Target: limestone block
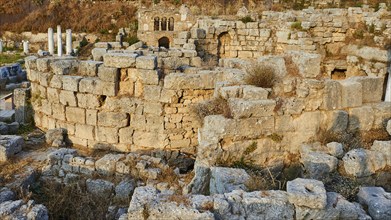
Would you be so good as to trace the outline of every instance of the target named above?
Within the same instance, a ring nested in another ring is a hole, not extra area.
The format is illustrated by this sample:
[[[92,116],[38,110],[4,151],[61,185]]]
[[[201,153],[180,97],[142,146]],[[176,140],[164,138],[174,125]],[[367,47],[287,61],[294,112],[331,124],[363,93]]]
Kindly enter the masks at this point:
[[[372,145],[371,150],[381,153],[385,155],[387,165],[390,166],[391,166],[391,141],[379,141],[375,140]]]
[[[106,154],[105,156],[95,162],[95,166],[97,171],[99,174],[107,176],[107,175],[111,175],[115,174],[116,169],[115,168],[116,163],[121,160],[125,158],[126,157],[122,154]]]
[[[327,198],[326,191],[322,182],[317,180],[316,180],[298,178],[294,180],[287,182],[287,190],[289,202],[294,204],[297,207],[305,207],[317,209],[324,209],[327,204]]]
[[[36,62],[38,58],[39,57],[33,56],[29,56],[25,58],[25,66],[27,70],[29,70],[27,69],[33,70],[37,69],[37,62]]]
[[[98,80],[94,82],[96,82],[95,89],[93,93],[93,94],[109,96],[116,96],[118,92],[118,82],[108,82],[100,80]]]
[[[115,127],[119,127],[117,128],[129,126],[128,125],[129,121],[129,117],[126,113],[114,112],[99,112],[98,115],[98,126]]]
[[[243,88],[240,86],[225,86],[220,88],[219,88],[214,91],[218,93],[215,93],[214,95],[215,97],[219,97],[219,96],[225,99],[234,98],[241,98],[243,92]]]
[[[139,79],[145,84],[150,85],[158,85],[159,81],[159,77],[161,73],[159,71],[155,70],[138,70],[137,74],[138,74]]]
[[[363,77],[356,77],[350,78],[354,81],[359,82],[362,86],[362,102],[365,103],[381,102],[383,94],[383,87],[384,81],[382,77],[370,77],[367,76]]]
[[[311,178],[316,179],[320,179],[330,173],[336,170],[336,169],[338,165],[338,159],[325,153],[319,152],[309,152],[307,153],[303,153],[302,152],[300,161],[304,166],[305,170],[309,176]]]
[[[81,76],[63,76],[62,79],[62,88],[65,90],[77,92],[79,89],[79,83],[82,78]]]
[[[79,107],[89,109],[94,109],[100,107],[101,103],[100,102],[100,97],[96,95],[90,94],[77,93],[76,98],[77,96],[78,106]]]
[[[155,56],[140,56],[136,58],[136,68],[139,69],[144,69],[153,70],[157,68],[157,57]]]
[[[85,139],[93,140],[95,139],[95,135],[94,131],[95,127],[90,125],[80,124],[76,124],[75,128],[76,128],[75,136],[80,138]]]
[[[67,106],[71,106],[75,107],[77,106],[76,97],[75,93],[71,91],[61,90],[59,95],[60,103],[63,105]]]
[[[269,92],[265,89],[260,87],[250,86],[247,86],[243,87],[243,99],[254,100],[266,100],[268,97]]]
[[[238,189],[247,190],[247,188],[245,185],[251,178],[247,173],[245,170],[241,169],[230,168],[220,167],[211,167],[210,192],[211,195],[218,194],[228,193]]]
[[[96,61],[103,61],[103,56],[107,53],[107,49],[105,48],[94,48],[93,50],[92,48],[91,54],[92,52],[93,60]]]
[[[96,126],[97,124],[97,114],[98,110],[92,109],[94,110],[88,109],[86,109],[86,124]]]
[[[362,105],[362,86],[361,84],[349,79],[346,80],[338,81],[340,83],[341,87],[341,108],[357,107]]]
[[[134,129],[130,127],[125,127],[127,128],[121,128],[119,131],[119,143],[132,144],[133,142],[133,137]]]
[[[116,128],[105,127],[99,126],[100,127],[96,127],[96,139],[97,141],[106,143],[111,144],[117,144],[118,142],[118,129]]]
[[[103,62],[98,61],[94,61],[88,60],[90,61],[80,61],[79,66],[79,73],[83,76],[96,77],[97,75],[99,66],[103,64]]]
[[[71,122],[80,123],[84,124],[85,122],[86,117],[85,116],[85,109],[74,107],[66,107],[66,117],[67,121]]]
[[[56,75],[68,75],[76,72],[76,70],[78,66],[78,61],[74,60],[56,60],[58,61],[51,62],[50,65],[51,68],[53,73]]]
[[[39,84],[42,86],[47,87],[49,86],[49,82],[53,74],[52,73],[42,72],[43,73],[39,73],[38,78]]]
[[[47,98],[50,103],[59,103],[60,99],[59,98],[59,90],[52,88],[47,88]]]
[[[292,60],[297,66],[299,70],[299,74],[304,77],[307,78],[314,78],[320,74],[321,60],[321,55],[319,54],[306,53],[300,52],[295,52],[297,51],[293,52],[289,52],[289,56],[290,54],[292,58]]]
[[[119,80],[119,70],[118,68],[106,67],[102,65],[103,66],[99,66],[98,71],[98,76],[100,80],[110,82],[118,82]]]
[[[86,187],[87,191],[97,197],[102,198],[108,198],[112,195],[114,188],[114,184],[108,181],[100,179],[92,180],[94,179],[87,179],[86,182]]]
[[[164,88],[169,89],[179,90],[180,89],[213,89],[215,85],[216,79],[216,73],[211,71],[206,71],[204,72],[200,72],[196,74],[172,73],[165,77],[164,82]]]
[[[0,162],[4,162],[6,161],[12,156],[20,152],[22,149],[24,145],[24,141],[23,137],[19,136],[11,135],[0,135]]]
[[[139,147],[145,147],[162,148],[165,146],[165,142],[164,142],[166,135],[160,133],[150,132],[141,132],[136,130],[134,133],[133,138],[134,144]]]
[[[135,186],[135,181],[129,178],[126,178],[120,182],[115,188],[115,195],[114,199],[118,201],[121,201],[127,203],[131,197],[133,193]]]
[[[50,81],[49,86],[53,88],[60,89],[62,89],[62,76],[60,75],[53,75]]]
[[[349,114],[345,111],[339,110],[335,110],[337,111],[326,111],[325,113],[325,117],[324,125],[325,130],[335,132],[344,132],[348,128],[349,118]]]
[[[196,57],[197,55],[197,51],[195,50],[183,50],[182,53],[183,51],[183,56],[187,58]]]
[[[48,58],[40,58],[36,60],[37,70],[41,72],[46,72],[50,71],[50,59]]]
[[[276,33],[277,39],[277,43],[288,43],[288,40],[291,33],[290,31],[277,31]]]
[[[157,115],[159,116],[163,114],[163,105],[160,103],[153,103],[149,102],[144,104],[144,113],[148,114]]]
[[[371,217],[375,220],[390,219],[391,217],[391,193],[386,192],[383,188],[379,187],[360,187],[360,190],[357,196],[360,203],[368,207],[368,211]]]
[[[134,113],[136,110],[136,106],[140,106],[142,112],[142,107],[138,100],[136,100],[130,97],[107,97],[104,104],[103,109],[110,111],[117,111],[129,113]],[[141,112],[138,114],[142,114]]]
[[[173,90],[162,89],[161,92],[160,98],[160,102],[165,103],[178,103],[179,96],[177,92]]]
[[[41,112],[47,115],[51,115],[52,113],[51,103],[47,100],[42,100],[41,103],[41,108],[42,106]]]
[[[374,121],[373,128],[378,129],[384,129],[385,126],[387,121],[391,118],[391,110],[390,112],[391,106],[391,102],[382,102],[378,103],[375,103],[371,105],[373,108],[375,112],[374,115],[375,119]]]
[[[253,100],[233,99],[229,99],[228,101],[231,111],[232,114],[234,118],[243,118],[256,117],[254,118],[260,117],[273,116],[274,114],[274,109],[277,103],[273,100]]]
[[[194,57],[190,58],[190,66],[197,67],[201,67],[202,65],[202,61],[201,57]]]
[[[144,87],[144,99],[148,101],[154,101],[158,102],[160,100],[161,88],[160,86],[147,85],[145,86]]]
[[[90,78],[84,78],[80,80],[79,85],[79,92],[87,93],[91,93],[95,94],[96,92],[96,87],[97,81],[100,81],[96,78],[92,77]]]
[[[389,55],[387,50],[382,49],[373,47],[363,46],[363,47],[355,45],[349,45],[347,48],[347,52],[350,56],[351,55],[363,58],[364,60],[373,61],[378,61],[383,62],[385,63],[389,61]]]
[[[68,135],[74,135],[75,133],[75,127],[73,123],[63,122],[65,121],[65,117],[64,115],[64,120],[57,120],[56,123],[56,128],[63,128],[67,130]],[[65,109],[63,113],[65,116]]]
[[[342,158],[343,154],[344,156],[343,145],[341,143],[333,142],[329,142],[331,143],[326,144],[327,152],[331,155],[338,158]]]
[[[323,219],[336,220],[340,219],[340,207],[337,208],[337,203],[338,203],[340,199],[344,199],[342,196],[338,197],[336,196],[332,193],[327,193],[327,204],[325,208],[323,209],[313,209],[305,207],[296,207],[296,219]],[[354,209],[351,211],[356,211],[354,205],[350,203],[350,205],[354,207],[352,207],[348,206],[348,208]],[[354,216],[358,217],[358,213],[354,213],[357,214]],[[348,203],[346,200],[345,201]]]
[[[375,112],[371,106],[364,106],[360,107],[354,108],[349,109],[349,123],[348,127],[350,131],[360,130],[364,131],[368,131],[372,129],[375,118],[374,115]]]
[[[136,63],[136,59],[138,56],[138,54],[126,53],[108,53],[103,56],[104,64],[107,67],[122,68],[126,68],[135,67]]]
[[[53,118],[60,120],[65,120],[65,106],[61,104],[53,103],[52,106],[52,114]]]
[[[385,167],[387,163],[386,158],[384,154],[376,151],[364,150],[366,149],[354,149],[345,154],[343,158],[344,163],[344,167],[347,174],[357,177],[363,177],[371,175],[377,171]]]
[[[34,82],[38,82],[40,72],[39,72],[35,70],[29,70],[27,74],[27,77],[29,81]]]
[[[178,38],[181,39],[189,39],[191,35],[191,33],[187,31],[183,31],[178,33]]]

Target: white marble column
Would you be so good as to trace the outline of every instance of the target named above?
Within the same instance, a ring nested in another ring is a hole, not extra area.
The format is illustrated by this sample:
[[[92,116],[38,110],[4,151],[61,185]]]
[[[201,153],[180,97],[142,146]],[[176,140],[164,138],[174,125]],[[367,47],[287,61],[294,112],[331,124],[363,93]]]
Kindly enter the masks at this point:
[[[53,28],[48,28],[48,50],[50,54],[50,55],[54,55],[54,35]]]
[[[383,101],[387,102],[391,102],[391,67],[390,65],[389,70],[387,82],[385,94],[385,100]]]
[[[29,54],[29,41],[22,41],[23,43],[23,50],[24,54]]]
[[[3,42],[4,41],[0,40],[0,53],[4,52],[3,51]]]
[[[63,52],[62,51],[62,38],[61,27],[59,24],[57,27],[57,52],[59,57],[61,57]]]
[[[66,53],[67,55],[71,55],[72,51],[72,33],[71,29],[67,29],[66,32]]]

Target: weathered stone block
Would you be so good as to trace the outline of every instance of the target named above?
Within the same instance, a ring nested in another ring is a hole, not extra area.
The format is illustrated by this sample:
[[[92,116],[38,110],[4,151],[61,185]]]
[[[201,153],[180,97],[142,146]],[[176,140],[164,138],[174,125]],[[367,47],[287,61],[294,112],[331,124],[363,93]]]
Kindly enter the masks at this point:
[[[103,61],[103,57],[105,53],[106,54],[107,53],[107,49],[105,48],[94,48],[93,50],[92,48],[91,54],[92,52],[93,60],[96,61]]]
[[[95,89],[93,93],[93,94],[109,96],[116,96],[118,92],[118,82],[108,82],[100,80],[97,80],[96,82]]]
[[[84,124],[86,120],[85,113],[85,109],[74,107],[66,107],[66,117],[67,121],[71,122],[80,123]]]
[[[65,120],[65,106],[61,104],[55,103],[53,103],[52,106],[52,116],[56,119],[61,120]]]
[[[85,139],[94,140],[95,138],[95,128],[94,126],[81,124],[76,124],[75,128],[76,128],[75,136],[80,138]]]
[[[137,73],[139,78],[144,84],[151,85],[158,85],[159,81],[159,76],[160,72],[156,70],[138,70]]]
[[[391,166],[391,141],[379,141],[375,140],[372,145],[371,150],[381,153],[385,155],[387,165],[390,166]]]
[[[136,65],[136,59],[138,56],[138,54],[124,53],[108,53],[103,56],[104,64],[106,67],[125,68],[135,67]]]
[[[333,156],[338,158],[342,158],[343,154],[344,156],[343,145],[341,143],[333,142],[326,144],[326,148],[327,148],[329,154]]]
[[[97,131],[96,136],[96,140],[102,142],[104,142],[110,144],[117,144],[118,142],[118,129],[116,128],[104,127],[100,126],[95,130]]]
[[[79,83],[82,78],[81,76],[63,76],[62,79],[62,88],[65,90],[77,92],[79,89]]]
[[[94,109],[95,110],[86,109],[86,122],[88,125],[92,125],[96,126],[97,124],[97,113],[98,111]]]
[[[365,103],[381,102],[383,94],[383,87],[384,81],[382,77],[370,77],[367,76],[363,77],[354,77],[350,79],[361,84],[362,86],[362,102]]]
[[[391,193],[386,192],[383,188],[379,187],[360,187],[360,190],[357,196],[360,203],[368,207],[368,211],[370,215],[374,220],[378,220],[389,219],[391,218]]]
[[[362,85],[352,80],[348,79],[348,80],[337,81],[340,83],[341,87],[341,108],[357,107],[362,105]]]
[[[75,73],[78,66],[78,61],[76,60],[56,60],[58,61],[51,62],[50,65],[51,68],[53,73],[56,75],[68,75],[72,73]]]
[[[49,86],[53,88],[60,89],[62,88],[62,76],[60,75],[53,75],[53,76],[49,84]]]
[[[386,158],[384,154],[380,152],[367,150],[359,148],[361,149],[354,149],[345,154],[344,158],[343,156],[344,167],[347,174],[357,177],[361,177],[370,176],[378,170],[382,169],[386,166],[387,162]]]
[[[338,159],[325,153],[319,152],[309,152],[307,153],[302,153],[301,156],[301,162],[304,166],[306,171],[308,174],[310,178],[316,179],[320,179],[330,173],[336,170],[336,169],[338,165]]]
[[[298,178],[294,180],[287,182],[287,189],[289,202],[294,204],[297,207],[305,207],[317,209],[324,209],[327,204],[327,198],[326,191],[322,182],[317,180],[305,179]]]
[[[266,100],[268,97],[269,92],[265,89],[260,87],[250,86],[245,86],[243,89],[243,99],[254,100]]]
[[[153,70],[157,68],[157,57],[155,56],[140,56],[136,58],[136,68],[139,69],[144,69]]]
[[[233,99],[229,99],[228,101],[233,117],[236,118],[263,117],[270,116],[274,115],[274,110],[276,103],[274,100],[253,100]]]
[[[98,79],[93,77],[89,78],[84,78],[80,80],[79,85],[79,92],[87,93],[91,93],[96,94],[94,93],[96,90],[96,86]]]
[[[131,144],[133,143],[133,137],[134,129],[130,127],[125,127],[127,128],[123,128],[119,130],[119,141],[120,143]]]
[[[99,66],[103,64],[103,62],[97,61],[93,61],[89,60],[91,61],[80,61],[79,66],[79,73],[83,76],[96,77],[97,75]]]
[[[211,169],[210,190],[211,195],[218,194],[228,193],[234,191],[232,190],[237,190],[241,189],[243,190],[247,190],[246,184],[251,178],[247,173],[245,170],[241,169],[230,168],[218,167],[212,167]]]
[[[166,135],[160,133],[150,132],[145,132],[135,130],[133,137],[133,141],[136,146],[141,147],[147,147],[162,148],[165,146],[164,142]]]
[[[292,60],[297,66],[299,70],[299,74],[304,77],[309,78],[314,78],[320,74],[321,60],[321,54],[304,53],[301,51],[299,52],[291,52],[288,54],[292,56]]]
[[[21,136],[9,135],[0,135],[0,162],[4,162],[6,161],[12,156],[20,152],[22,149],[24,145],[24,140]]]
[[[165,77],[164,82],[164,88],[169,89],[179,90],[182,89],[213,89],[215,85],[216,79],[216,73],[211,71],[204,71],[206,72],[201,72],[197,74],[172,73]]]
[[[371,106],[364,106],[360,107],[354,108],[349,109],[349,124],[348,129],[351,131],[361,130],[364,131],[368,131],[372,129],[375,118],[374,115],[375,112]]]
[[[119,69],[117,68],[107,67],[103,66],[99,66],[98,72],[98,76],[100,80],[110,82],[118,82],[119,80]]]
[[[94,109],[100,107],[100,97],[96,95],[91,94],[87,94],[79,93],[77,95],[78,107],[89,109]]]
[[[86,188],[88,192],[100,198],[108,198],[112,195],[114,188],[114,184],[108,181],[100,179],[92,180],[94,179],[87,179],[86,182]]]
[[[71,91],[61,90],[60,93],[59,97],[60,101],[61,104],[67,106],[71,106],[75,107],[77,106],[76,97],[75,93]]]
[[[129,121],[129,117],[126,113],[112,112],[99,112],[98,115],[98,124],[99,126],[116,127],[121,128],[119,127],[124,127],[128,126]]]
[[[59,90],[52,88],[47,88],[47,98],[49,102],[54,103],[59,103],[60,99],[59,98]]]

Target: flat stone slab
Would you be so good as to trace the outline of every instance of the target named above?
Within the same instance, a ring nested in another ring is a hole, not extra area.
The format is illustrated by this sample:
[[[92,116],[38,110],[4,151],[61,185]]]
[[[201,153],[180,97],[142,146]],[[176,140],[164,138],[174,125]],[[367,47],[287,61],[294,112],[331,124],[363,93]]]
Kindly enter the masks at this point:
[[[22,149],[24,145],[24,140],[21,136],[9,135],[0,135],[0,162],[4,162],[6,161],[12,156],[20,152]]]
[[[13,122],[15,117],[15,110],[0,110],[0,122]]]

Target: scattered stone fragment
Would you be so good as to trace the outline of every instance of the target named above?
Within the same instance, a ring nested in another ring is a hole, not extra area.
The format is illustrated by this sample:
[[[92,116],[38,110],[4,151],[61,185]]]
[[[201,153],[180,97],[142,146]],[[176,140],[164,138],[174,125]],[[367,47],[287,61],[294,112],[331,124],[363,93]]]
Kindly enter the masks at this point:
[[[46,138],[46,143],[52,146],[53,147],[65,147],[66,145],[66,136],[67,132],[66,129],[60,128],[56,128],[58,129],[51,129],[47,131],[45,136]]]
[[[376,220],[391,219],[391,193],[386,192],[383,188],[379,187],[361,187],[359,192],[357,195],[359,202],[363,205],[367,207],[368,207],[368,212],[373,219]]]
[[[334,142],[330,142],[332,143],[328,143],[326,146],[329,154],[333,156],[338,158],[342,158],[344,154],[343,147],[344,146],[340,143]]]
[[[87,179],[86,183],[87,191],[92,194],[98,197],[105,198],[109,198],[111,195],[114,189],[114,184],[108,181],[100,179],[93,180],[91,179]]]
[[[246,191],[247,189],[246,185],[245,185],[251,178],[247,173],[245,170],[241,169],[232,168],[218,167],[212,167],[211,169],[210,188],[210,193],[211,195],[215,194],[219,194],[231,192],[235,190],[241,189]]]
[[[288,194],[289,202],[293,203],[296,207],[300,206],[317,209],[324,209],[327,204],[327,198],[326,191],[322,182],[317,180],[297,178],[297,179],[287,182],[287,190]]]
[[[338,163],[338,159],[325,153],[321,152],[308,152],[310,153],[305,153],[301,155],[301,161],[304,166],[307,173],[308,173],[309,177],[315,179],[319,179],[324,176],[333,171],[336,170]]]
[[[0,162],[2,162],[6,161],[12,156],[20,152],[22,149],[24,145],[24,140],[21,136],[9,135],[0,135]]]

